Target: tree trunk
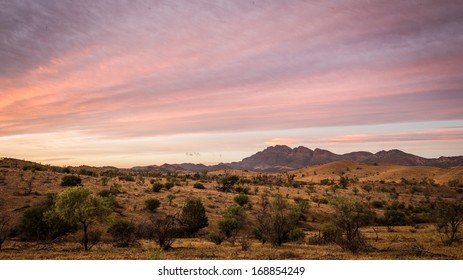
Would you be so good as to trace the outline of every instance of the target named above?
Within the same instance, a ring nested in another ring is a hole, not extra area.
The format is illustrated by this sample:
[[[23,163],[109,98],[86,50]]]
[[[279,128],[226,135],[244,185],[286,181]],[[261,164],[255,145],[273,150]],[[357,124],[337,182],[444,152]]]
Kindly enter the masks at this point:
[[[84,234],[82,242],[84,246],[84,250],[87,251],[88,249],[89,238],[88,237],[88,224],[84,222],[83,223],[82,221]]]

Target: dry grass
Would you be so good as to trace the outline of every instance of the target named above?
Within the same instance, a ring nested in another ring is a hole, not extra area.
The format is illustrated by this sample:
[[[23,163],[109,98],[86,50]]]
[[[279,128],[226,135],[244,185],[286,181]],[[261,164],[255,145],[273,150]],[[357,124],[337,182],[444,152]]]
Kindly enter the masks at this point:
[[[233,246],[226,242],[218,246],[201,238],[177,239],[173,245],[174,249],[169,251],[158,251],[156,244],[152,241],[141,241],[138,246],[126,248],[113,247],[107,234],[102,237],[107,243],[98,244],[89,252],[83,252],[80,245],[74,241],[79,237],[71,234],[63,242],[50,245],[39,245],[11,239],[4,244],[5,249],[0,251],[0,259],[149,259],[153,258],[166,259],[429,259],[450,258],[463,259],[463,247],[461,243],[451,247],[442,245],[433,225],[420,225],[416,227],[394,227],[392,233],[385,227],[365,228],[364,232],[369,242],[375,249],[367,253],[354,254],[344,251],[337,245],[309,245],[304,242],[296,244],[287,243],[280,247],[275,247],[267,244],[263,245],[256,241],[251,241],[251,249],[244,252],[239,244]],[[289,172],[296,175],[296,180],[314,183],[311,193],[307,188],[296,188],[281,186],[260,186],[248,185],[251,191],[250,200],[253,209],[247,211],[247,230],[254,225],[260,195],[266,193],[270,195],[280,194],[290,201],[297,196],[310,200],[309,218],[304,226],[306,237],[317,233],[323,223],[329,221],[334,211],[330,205],[313,203],[311,197],[325,197],[333,194],[333,190],[328,186],[319,185],[320,180],[327,178],[339,180],[340,175],[359,179],[357,183],[353,183],[346,189],[336,189],[336,195],[354,196],[353,187],[358,188],[357,198],[366,201],[382,200],[388,202],[392,201],[391,194],[380,190],[384,188],[393,188],[400,195],[396,198],[407,206],[427,199],[434,200],[438,197],[461,200],[463,195],[445,184],[450,180],[457,179],[463,182],[463,167],[444,169],[429,167],[412,167],[366,164],[342,161],[323,165]],[[202,182],[207,189],[203,190],[192,188],[196,180],[189,179],[170,189],[155,193],[151,191],[150,176],[134,182],[121,181],[116,177],[110,178],[106,186],[101,184],[101,177],[81,176],[84,185],[90,187],[95,193],[107,189],[114,183],[119,184],[122,192],[115,198],[120,207],[111,215],[113,219],[123,218],[137,223],[147,221],[149,215],[144,209],[144,201],[149,198],[159,199],[162,203],[156,215],[179,213],[187,199],[194,197],[202,200],[209,219],[209,226],[203,230],[203,233],[215,230],[218,222],[227,206],[233,203],[234,193],[224,193],[216,190],[217,181]],[[0,212],[9,214],[15,224],[26,209],[42,201],[47,193],[63,191],[59,185],[64,174],[50,171],[37,171],[23,170],[23,166],[31,163],[3,158],[0,162]],[[440,185],[416,185],[420,191],[412,194],[410,185],[399,184],[402,177],[410,181],[421,181],[425,176]],[[242,171],[226,171],[226,173],[236,175],[250,179],[259,173]],[[168,193],[176,196],[171,207],[167,198]],[[360,187],[366,184],[370,184],[373,188],[369,193]],[[224,172],[216,171],[208,175],[224,175]],[[32,186],[31,194],[26,195],[28,186]],[[85,167],[95,172],[103,169]],[[384,210],[377,208],[377,214],[382,215]],[[285,178],[286,174],[271,174]],[[108,225],[102,225],[101,229],[105,231]],[[253,194],[257,186],[258,194]],[[417,250],[416,243],[422,250]]]

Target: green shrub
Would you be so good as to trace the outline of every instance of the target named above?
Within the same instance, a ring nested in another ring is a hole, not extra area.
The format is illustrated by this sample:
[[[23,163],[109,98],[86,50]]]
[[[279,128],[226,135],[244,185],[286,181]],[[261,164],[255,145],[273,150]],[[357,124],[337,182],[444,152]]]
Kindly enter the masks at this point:
[[[234,197],[234,202],[241,206],[243,206],[249,203],[249,199],[248,195],[242,194],[240,194]]]
[[[207,239],[212,242],[216,244],[216,245],[220,245],[225,239],[225,236],[223,234],[215,232],[211,232],[210,234],[209,232]]]
[[[372,202],[372,207],[379,209],[384,207],[384,202],[382,201],[376,200]]]
[[[291,241],[299,241],[304,240],[305,235],[303,230],[299,228],[298,228],[291,230],[288,234],[288,240]]]
[[[196,189],[206,189],[204,185],[200,183],[196,183],[192,186]]]
[[[332,223],[327,223],[322,226],[321,231],[322,238],[325,243],[335,243],[338,236],[339,233],[337,227]]]
[[[76,231],[77,227],[66,222],[55,215],[52,215],[52,210],[54,206],[56,197],[55,195],[49,194],[44,201],[26,210],[22,215],[17,226],[16,225],[15,231],[21,239],[29,241],[51,241],[70,232]]]
[[[74,175],[67,175],[62,178],[62,181],[60,185],[64,187],[70,187],[77,186],[81,185],[82,181],[83,180],[79,177]]]
[[[165,187],[168,191],[169,190],[173,187],[174,187],[174,183],[170,182],[166,182],[164,185],[164,189]]]
[[[186,227],[185,231],[188,236],[190,236],[198,232],[202,228],[208,226],[208,217],[206,216],[206,212],[204,207],[202,203],[199,199],[192,199],[187,201],[184,207],[183,207],[180,219],[181,224]]]
[[[160,192],[161,190],[164,186],[162,183],[156,182],[158,183],[154,183],[152,188],[153,192]]]
[[[119,220],[115,222],[114,222],[108,230],[108,233],[112,236],[114,243],[115,246],[120,247],[128,247],[131,242],[132,242],[134,233],[135,231],[135,225],[131,222],[123,220]]]
[[[156,210],[160,205],[160,201],[156,199],[152,198],[150,199],[145,200],[145,205],[146,209],[150,211],[151,212],[155,212]]]

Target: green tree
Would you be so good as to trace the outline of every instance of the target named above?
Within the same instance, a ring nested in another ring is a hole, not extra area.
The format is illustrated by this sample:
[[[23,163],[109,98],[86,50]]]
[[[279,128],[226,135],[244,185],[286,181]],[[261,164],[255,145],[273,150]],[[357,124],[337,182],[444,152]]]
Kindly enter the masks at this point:
[[[90,232],[89,228],[95,221],[105,219],[112,211],[111,203],[105,198],[93,195],[90,189],[85,187],[71,187],[58,195],[54,209],[54,214],[71,224],[78,224],[82,226],[83,232],[83,237],[82,242],[85,251],[89,250],[94,244],[91,237],[95,235],[94,232]]]
[[[51,241],[63,235],[76,230],[76,226],[68,223],[56,215],[52,215],[56,200],[56,194],[48,194],[44,200],[38,204],[26,210],[22,215],[16,228],[18,235],[23,239],[31,241]]]
[[[331,203],[336,210],[333,222],[338,229],[340,235],[338,239],[339,245],[343,248],[356,252],[366,245],[363,236],[360,231],[360,228],[369,224],[374,220],[375,214],[367,205],[357,200],[350,198],[340,196],[334,197]]]
[[[275,245],[280,246],[289,239],[289,233],[297,227],[297,224],[301,217],[301,213],[299,207],[293,207],[280,195],[276,195],[271,203],[272,209],[270,213],[270,217],[269,238],[270,242]]]
[[[219,232],[228,238],[228,239],[234,245],[237,235],[244,225],[246,216],[244,210],[242,206],[235,204],[231,204],[226,210],[224,214],[222,219],[218,223]]]
[[[185,231],[188,236],[195,235],[200,229],[208,226],[208,219],[205,208],[202,203],[200,199],[189,199],[186,203],[182,210],[180,218],[180,223],[186,227]]]

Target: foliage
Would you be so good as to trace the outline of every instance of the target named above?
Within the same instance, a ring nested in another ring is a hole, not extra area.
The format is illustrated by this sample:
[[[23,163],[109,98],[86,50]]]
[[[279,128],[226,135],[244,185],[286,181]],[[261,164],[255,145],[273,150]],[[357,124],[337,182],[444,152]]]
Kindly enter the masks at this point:
[[[347,177],[341,176],[339,180],[339,182],[342,188],[345,189],[348,187],[349,183],[349,178]]]
[[[243,206],[249,203],[249,199],[248,195],[244,194],[240,194],[234,197],[234,202],[241,206]]]
[[[333,180],[326,178],[321,180],[320,179],[320,184],[323,185],[332,185],[334,184],[334,180]]]
[[[303,230],[299,228],[294,228],[296,229],[292,229],[288,234],[288,240],[291,241],[299,241],[304,240],[305,235]]]
[[[196,189],[206,189],[204,185],[200,183],[196,183],[192,186]]]
[[[146,209],[150,211],[151,212],[155,212],[158,207],[160,206],[160,202],[159,200],[154,198],[151,198],[144,201]]]
[[[22,239],[30,241],[51,241],[70,232],[76,231],[76,226],[65,221],[57,215],[53,215],[53,209],[56,199],[56,195],[52,194],[48,194],[46,198],[40,203],[26,210],[19,219],[19,222],[15,229],[17,233]]]
[[[74,175],[67,175],[62,178],[62,181],[60,185],[64,187],[70,187],[77,186],[81,185],[82,181],[83,180],[79,177]]]
[[[295,206],[290,205],[281,195],[276,195],[270,204],[266,196],[261,197],[260,208],[257,215],[257,225],[254,229],[253,234],[263,243],[269,241],[274,245],[280,246],[285,242],[290,241],[290,232],[296,229],[298,223],[303,216],[301,211],[305,206],[301,208],[301,204],[304,205],[303,200],[296,199],[300,202]]]
[[[231,175],[233,176],[226,176],[220,180],[220,185],[218,188],[219,191],[226,192],[230,192],[232,191],[235,184],[239,181],[239,177],[235,175]]]
[[[173,186],[174,188],[174,183],[170,182],[166,182],[164,185],[164,188],[168,190],[170,190]]]
[[[226,210],[223,217],[218,224],[219,232],[222,234],[233,244],[235,243],[236,237],[243,226],[245,221],[245,213],[244,208],[236,204],[231,204]]]
[[[108,233],[112,236],[115,246],[120,247],[128,247],[131,242],[132,242],[135,230],[135,225],[131,222],[123,220],[119,220],[115,222],[114,222],[108,230]]]
[[[333,223],[327,223],[323,225],[321,229],[322,238],[325,243],[329,243],[336,242],[337,239],[339,234],[338,229]]]
[[[331,202],[336,212],[333,221],[339,232],[338,243],[342,248],[353,252],[357,252],[367,246],[360,231],[361,227],[371,224],[375,217],[374,212],[364,204],[359,201],[352,198],[337,196]]]
[[[208,240],[216,244],[216,245],[220,245],[225,239],[225,237],[222,233],[214,232],[210,232],[207,237]]]
[[[442,242],[446,245],[450,246],[461,238],[460,233],[460,227],[463,223],[463,205],[457,202],[453,202],[441,200],[437,202],[437,204],[434,213],[434,220],[437,228],[441,236]]]
[[[186,227],[185,231],[188,236],[194,235],[196,233],[202,228],[208,226],[208,218],[206,214],[206,211],[202,203],[199,199],[189,199],[186,203],[182,210],[180,218],[180,223]]]
[[[164,186],[162,183],[156,182],[154,184],[153,182],[153,186],[152,188],[153,192],[160,192],[161,190]]]
[[[53,212],[60,218],[72,225],[79,224],[83,227],[83,237],[82,242],[85,251],[89,250],[94,244],[93,240],[96,240],[97,234],[93,232],[95,234],[90,234],[89,228],[95,221],[105,219],[112,211],[111,203],[107,199],[100,196],[94,196],[89,188],[83,187],[72,187],[67,189],[58,195]]]

